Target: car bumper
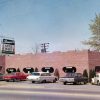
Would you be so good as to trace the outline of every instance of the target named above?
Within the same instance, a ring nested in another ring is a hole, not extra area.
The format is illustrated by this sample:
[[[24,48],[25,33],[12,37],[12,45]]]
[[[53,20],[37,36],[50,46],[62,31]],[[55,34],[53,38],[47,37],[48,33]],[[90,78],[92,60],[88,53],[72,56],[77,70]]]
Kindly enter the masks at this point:
[[[40,82],[42,81],[38,79],[26,79],[29,81]]]

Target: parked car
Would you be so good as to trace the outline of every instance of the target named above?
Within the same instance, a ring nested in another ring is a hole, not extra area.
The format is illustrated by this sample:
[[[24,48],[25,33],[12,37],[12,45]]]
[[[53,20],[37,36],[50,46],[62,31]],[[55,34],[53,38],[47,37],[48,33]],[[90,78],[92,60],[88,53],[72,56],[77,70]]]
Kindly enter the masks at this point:
[[[57,77],[53,75],[49,74],[51,73],[45,72],[33,72],[32,74],[27,77],[27,79],[33,83],[38,82],[46,83],[47,82],[53,82],[53,83],[57,81]]]
[[[65,86],[67,83],[79,84],[84,83],[85,85],[88,81],[88,78],[86,77],[82,77],[84,76],[80,73],[67,73],[65,77],[61,77],[59,80],[61,83],[62,81]]]
[[[0,73],[0,79],[2,82],[3,79],[3,75],[5,74]]]
[[[93,77],[91,83],[94,84],[100,85],[100,73],[97,73],[94,78]]]
[[[4,75],[4,80],[8,82],[9,81],[14,81],[12,82],[16,81],[19,81],[26,80],[27,75],[21,72],[13,72],[15,73],[11,73]]]

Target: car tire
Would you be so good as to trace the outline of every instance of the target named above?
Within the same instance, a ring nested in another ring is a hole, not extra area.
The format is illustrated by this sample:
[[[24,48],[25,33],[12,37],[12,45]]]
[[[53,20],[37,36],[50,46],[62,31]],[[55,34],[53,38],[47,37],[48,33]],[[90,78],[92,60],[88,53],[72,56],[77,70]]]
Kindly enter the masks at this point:
[[[56,79],[55,80],[54,78],[53,83],[56,83]]]
[[[66,83],[68,82],[63,82],[64,85],[68,84]]]
[[[94,85],[94,83],[90,83],[93,85]]]
[[[86,80],[85,82],[84,80],[84,84],[87,84]]]
[[[15,79],[10,80],[14,82],[17,80]]]
[[[100,82],[98,80],[97,83],[98,87],[100,84]]]
[[[42,83],[46,83],[46,80],[43,80]]]
[[[35,81],[32,81],[32,83],[35,83]]]
[[[73,82],[73,85],[77,85],[78,83],[77,82]]]

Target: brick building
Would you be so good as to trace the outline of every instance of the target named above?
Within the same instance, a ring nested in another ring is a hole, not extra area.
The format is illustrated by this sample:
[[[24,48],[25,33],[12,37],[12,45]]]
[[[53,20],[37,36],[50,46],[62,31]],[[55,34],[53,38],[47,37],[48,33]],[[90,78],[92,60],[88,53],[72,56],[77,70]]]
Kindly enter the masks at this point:
[[[87,50],[77,51],[79,50],[71,50],[73,51],[61,52],[46,53],[30,54],[32,53],[22,55],[18,54],[14,55],[8,55],[10,56],[6,55],[0,56],[0,71],[3,73],[7,73],[7,69],[15,68],[17,71],[18,67],[23,73],[23,71],[25,72],[24,68],[30,69],[31,68],[36,69],[34,68],[38,68],[38,69],[40,72],[43,67],[52,67],[55,71],[56,67],[59,71],[61,77],[62,76],[66,74],[64,73],[63,68],[66,67],[71,66],[76,68],[76,72],[80,72],[83,73],[83,72],[86,68],[88,72],[91,69],[95,69],[96,66],[100,66],[100,52],[93,51]]]

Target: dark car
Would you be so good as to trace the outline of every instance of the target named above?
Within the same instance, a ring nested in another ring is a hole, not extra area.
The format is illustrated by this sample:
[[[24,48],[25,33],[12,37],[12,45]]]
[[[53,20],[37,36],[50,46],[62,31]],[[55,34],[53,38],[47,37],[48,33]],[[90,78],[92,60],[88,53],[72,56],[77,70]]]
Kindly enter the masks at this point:
[[[67,83],[79,84],[82,83],[86,84],[88,82],[88,78],[86,77],[82,77],[84,76],[80,73],[67,73],[65,77],[61,77],[59,80],[61,83],[62,81],[65,86]]]
[[[14,81],[12,82],[19,81],[26,80],[26,77],[29,76],[21,72],[14,72],[16,73],[11,73],[4,75],[4,80],[8,82],[9,81]]]
[[[0,73],[0,81],[4,80],[3,79],[3,75],[4,74]]]

